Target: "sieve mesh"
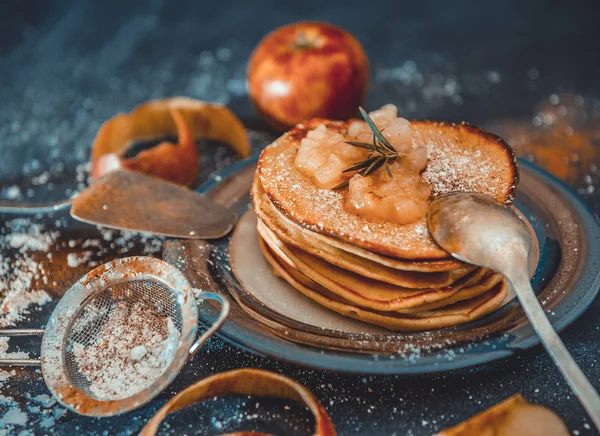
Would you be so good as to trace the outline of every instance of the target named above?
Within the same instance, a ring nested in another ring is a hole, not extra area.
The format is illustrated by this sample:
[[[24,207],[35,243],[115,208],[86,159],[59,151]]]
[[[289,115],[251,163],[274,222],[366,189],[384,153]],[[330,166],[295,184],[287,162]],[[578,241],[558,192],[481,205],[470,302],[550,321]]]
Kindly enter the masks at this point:
[[[72,384],[86,394],[94,398],[97,398],[90,390],[90,381],[81,371],[76,357],[74,353],[74,345],[78,344],[86,349],[98,341],[100,334],[104,325],[109,319],[117,304],[126,306],[130,311],[134,304],[144,304],[154,314],[147,319],[147,326],[152,327],[170,317],[181,334],[183,324],[182,312],[175,293],[171,289],[158,282],[145,279],[127,281],[113,285],[97,292],[95,296],[86,301],[71,325],[65,340],[64,363],[66,372]]]

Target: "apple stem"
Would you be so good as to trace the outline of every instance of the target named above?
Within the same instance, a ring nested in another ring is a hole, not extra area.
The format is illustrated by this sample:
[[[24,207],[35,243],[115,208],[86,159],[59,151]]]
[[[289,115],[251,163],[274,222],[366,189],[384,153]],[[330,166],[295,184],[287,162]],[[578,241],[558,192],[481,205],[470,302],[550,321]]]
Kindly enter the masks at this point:
[[[294,44],[296,49],[308,49],[313,47],[313,45],[311,41],[307,38],[305,33],[303,31],[299,31],[296,36],[295,42]]]

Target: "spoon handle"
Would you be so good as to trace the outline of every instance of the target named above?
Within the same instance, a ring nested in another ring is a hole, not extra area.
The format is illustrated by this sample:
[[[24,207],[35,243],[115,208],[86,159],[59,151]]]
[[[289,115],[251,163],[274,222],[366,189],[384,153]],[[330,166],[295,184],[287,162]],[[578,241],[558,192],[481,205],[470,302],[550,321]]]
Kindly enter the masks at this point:
[[[512,275],[515,277],[508,277],[510,283],[518,297],[522,307],[531,323],[551,357],[591,418],[598,430],[600,430],[600,397],[594,388],[576,363],[549,321],[532,288],[528,277],[519,272]]]

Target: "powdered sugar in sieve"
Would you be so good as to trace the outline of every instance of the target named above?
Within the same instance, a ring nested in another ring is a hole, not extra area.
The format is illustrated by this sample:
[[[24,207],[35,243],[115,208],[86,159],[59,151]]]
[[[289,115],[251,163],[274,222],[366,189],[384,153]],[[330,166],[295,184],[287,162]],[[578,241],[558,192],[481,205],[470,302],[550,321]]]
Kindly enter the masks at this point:
[[[176,268],[161,260],[145,257],[131,257],[110,262],[95,269],[82,278],[67,291],[56,307],[45,330],[0,330],[0,335],[43,334],[41,360],[0,360],[0,364],[41,365],[44,378],[50,390],[60,402],[77,413],[94,416],[107,416],[126,412],[147,403],[171,383],[185,363],[224,322],[229,310],[228,302],[218,294],[202,292],[195,297],[189,282]],[[220,316],[205,333],[196,340],[197,322],[196,300],[213,299],[221,304]]]
[[[128,397],[141,391],[147,387],[163,373],[171,361],[179,345],[181,322],[176,322],[170,316],[166,317],[157,314],[155,310],[142,302],[130,303],[119,300],[102,318],[103,322],[93,339],[85,337],[88,326],[95,327],[98,322],[96,318],[82,322],[88,317],[81,317],[67,339],[73,348],[67,348],[66,359],[71,362],[71,379],[79,378],[78,384],[80,388],[89,391],[90,395],[98,399],[109,400]]]

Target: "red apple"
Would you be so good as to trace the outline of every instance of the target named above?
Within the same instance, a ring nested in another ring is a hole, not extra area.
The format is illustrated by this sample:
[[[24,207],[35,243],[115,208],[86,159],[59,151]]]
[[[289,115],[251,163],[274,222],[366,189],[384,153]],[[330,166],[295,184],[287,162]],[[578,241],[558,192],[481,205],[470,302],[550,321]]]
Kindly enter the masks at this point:
[[[319,22],[301,22],[280,27],[268,34],[255,49],[250,59],[247,74],[250,98],[261,115],[269,124],[278,129],[285,130],[304,120],[317,117],[341,120],[355,116],[358,108],[363,103],[367,87],[369,72],[369,64],[365,53],[359,42],[347,31],[331,24]]]

